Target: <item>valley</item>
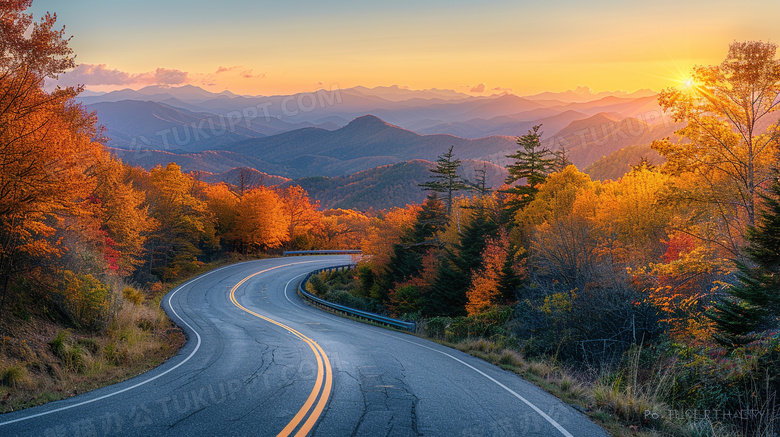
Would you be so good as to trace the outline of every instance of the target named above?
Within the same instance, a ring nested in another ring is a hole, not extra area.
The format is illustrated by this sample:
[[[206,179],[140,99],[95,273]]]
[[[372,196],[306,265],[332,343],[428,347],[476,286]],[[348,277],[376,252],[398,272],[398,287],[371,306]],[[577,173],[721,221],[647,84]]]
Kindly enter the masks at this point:
[[[658,155],[648,147],[651,141],[671,136],[681,126],[660,109],[654,92],[645,89],[634,93],[595,93],[584,87],[561,93],[546,93],[523,97],[506,93],[479,98],[449,90],[409,90],[397,86],[369,88],[357,87],[282,96],[241,96],[227,92],[216,94],[191,85],[178,87],[150,87],[99,94],[89,93],[79,97],[88,110],[95,112],[113,154],[129,164],[148,169],[174,161],[186,172],[226,173],[244,168],[268,175],[262,184],[275,185],[287,182],[302,185],[323,205],[350,208],[378,208],[380,203],[355,199],[379,199],[396,192],[384,207],[401,207],[409,201],[420,203],[424,197],[418,186],[427,176],[424,169],[451,146],[458,159],[491,168],[491,188],[500,188],[502,168],[511,162],[506,156],[517,151],[516,137],[541,124],[543,145],[549,149],[565,153],[571,163],[583,170],[607,159],[613,171],[591,173],[592,177],[616,179],[647,154],[658,162]],[[464,167],[462,177],[472,180],[474,175]],[[640,155],[625,150],[644,150]]]

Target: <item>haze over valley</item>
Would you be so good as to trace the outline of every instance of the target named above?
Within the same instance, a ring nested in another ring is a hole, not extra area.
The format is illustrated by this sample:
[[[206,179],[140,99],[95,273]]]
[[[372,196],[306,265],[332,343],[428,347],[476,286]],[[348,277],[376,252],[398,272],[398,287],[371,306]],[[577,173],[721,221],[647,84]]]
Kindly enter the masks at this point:
[[[191,85],[178,87],[151,86],[135,90],[127,89],[103,93],[86,93],[79,97],[87,109],[96,113],[113,153],[127,162],[148,169],[175,161],[185,171],[220,173],[239,167],[249,168],[271,175],[292,179],[317,176],[340,178],[368,170],[415,160],[433,161],[451,146],[460,159],[482,161],[500,167],[508,165],[507,156],[517,149],[516,139],[536,125],[541,125],[543,145],[554,151],[564,151],[574,165],[584,170],[601,159],[610,162],[610,177],[616,178],[629,170],[629,159],[640,160],[634,153],[617,160],[609,157],[629,147],[645,146],[648,156],[658,165],[661,159],[648,148],[651,141],[671,136],[679,127],[658,105],[657,94],[651,91],[596,93],[585,87],[561,93],[549,92],[523,97],[508,93],[477,97],[449,90],[412,90],[396,86],[335,89],[281,96],[240,96],[227,91],[216,94]],[[408,191],[404,198],[422,201],[421,193],[412,184],[399,190]],[[385,180],[395,174],[378,172],[374,176]],[[591,175],[601,179],[598,169]],[[496,190],[502,181],[493,180]],[[464,178],[473,179],[473,174],[463,174]]]

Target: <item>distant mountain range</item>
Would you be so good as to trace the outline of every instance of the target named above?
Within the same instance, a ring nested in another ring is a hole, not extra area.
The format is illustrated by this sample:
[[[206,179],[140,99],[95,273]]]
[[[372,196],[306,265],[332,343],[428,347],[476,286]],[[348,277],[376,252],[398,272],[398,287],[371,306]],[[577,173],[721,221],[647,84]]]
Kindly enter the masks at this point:
[[[357,118],[342,128],[331,131],[319,128],[300,129],[268,137],[250,139],[230,146],[229,150],[287,168],[290,175],[311,176],[340,176],[375,167],[415,159],[435,160],[452,146],[460,159],[480,159],[491,154],[509,152],[517,145],[513,137],[497,136],[475,139],[466,139],[449,135],[421,135],[387,123],[372,115],[366,115]]]
[[[190,152],[220,149],[226,146],[243,140],[271,135],[306,127],[319,127],[327,129],[335,129],[343,125],[325,119],[319,124],[308,122],[294,124],[270,117],[259,116],[252,118],[222,116],[206,112],[197,112],[154,101],[121,100],[114,102],[100,102],[86,105],[87,111],[94,111],[98,117],[98,123],[106,127],[105,135],[110,139],[108,144],[113,147],[129,149],[155,149],[169,151]]]
[[[472,139],[442,134],[422,135],[390,124],[372,115],[364,115],[355,119],[343,127],[331,130],[319,127],[307,127],[267,136],[254,131],[255,137],[248,137],[248,126],[236,125],[236,131],[208,137],[208,132],[203,133],[207,138],[196,144],[184,143],[169,144],[163,151],[139,142],[133,150],[115,149],[114,153],[129,163],[148,168],[174,160],[187,171],[197,170],[221,172],[237,166],[249,166],[264,172],[290,178],[313,176],[342,176],[376,167],[417,159],[434,161],[452,146],[458,158],[486,161],[504,167],[512,161],[507,156],[517,150],[516,137],[494,136]],[[649,124],[640,119],[631,117],[621,118],[616,114],[600,113],[580,119],[580,112],[568,111],[550,118],[551,124],[542,124],[543,144],[553,151],[564,150],[572,163],[582,169],[604,157],[629,146],[646,145],[656,139],[671,136],[681,125],[674,123]],[[161,114],[155,119],[160,126],[179,122],[181,129],[192,131],[192,126],[185,124],[198,115],[162,107],[167,118],[161,121]],[[545,126],[559,127],[566,122],[565,126],[552,135],[548,135]],[[518,127],[528,131],[533,123],[518,123]],[[220,150],[203,151],[209,143],[215,145]],[[126,119],[124,124],[129,124],[133,119]],[[169,138],[180,138],[172,133]],[[196,135],[189,131],[190,139]]]
[[[561,100],[571,102],[586,102],[600,99],[608,96],[631,98],[647,97],[656,95],[656,92],[648,89],[644,89],[629,93],[625,91],[603,92],[595,92],[588,87],[584,86],[579,86],[573,90],[569,90],[564,92],[545,92],[525,97],[532,100]]]
[[[213,176],[244,167],[283,179],[328,177],[333,185],[337,181],[373,179],[378,172],[396,175],[420,165],[417,160],[433,162],[451,146],[459,159],[485,161],[504,168],[511,161],[505,156],[517,151],[516,137],[525,134],[535,125],[542,125],[543,143],[553,151],[565,150],[570,160],[581,170],[595,164],[600,177],[616,177],[632,163],[619,160],[636,160],[639,149],[643,154],[653,140],[671,136],[679,127],[660,109],[653,91],[596,93],[584,87],[560,93],[544,93],[523,97],[507,93],[488,96],[473,96],[449,90],[411,90],[396,86],[370,88],[362,87],[280,96],[240,96],[229,92],[211,93],[195,86],[173,87],[154,86],[136,90],[123,90],[97,95],[85,95],[82,100],[104,126],[113,152],[127,162],[147,168],[176,161],[186,171],[209,172]],[[334,205],[349,197],[354,205],[362,204],[357,186],[333,191],[335,198],[322,197],[323,204]],[[308,182],[315,189],[320,186],[316,179]],[[408,190],[417,183],[409,182]],[[397,183],[391,191],[399,191]]]
[[[307,126],[303,123],[331,129],[345,125],[348,121],[363,115],[372,114],[390,123],[421,134],[443,133],[469,138],[497,135],[519,135],[523,129],[512,130],[512,122],[528,124],[543,122],[550,123],[558,116],[571,111],[582,113],[584,117],[602,112],[615,113],[622,117],[642,117],[651,113],[660,119],[661,111],[653,91],[594,93],[584,88],[562,93],[546,93],[525,97],[505,93],[488,96],[473,96],[449,90],[409,90],[397,86],[369,88],[363,87],[317,91],[283,96],[240,96],[229,92],[213,93],[187,84],[181,87],[167,87],[155,86],[134,90],[126,89],[98,95],[91,93],[80,98],[82,104],[117,103],[129,100],[153,102],[171,108],[185,110],[203,117],[224,117],[266,135],[270,135]],[[117,132],[133,135],[135,131],[117,126]],[[144,108],[126,108],[122,110],[141,111]],[[104,105],[103,110],[112,106]]]

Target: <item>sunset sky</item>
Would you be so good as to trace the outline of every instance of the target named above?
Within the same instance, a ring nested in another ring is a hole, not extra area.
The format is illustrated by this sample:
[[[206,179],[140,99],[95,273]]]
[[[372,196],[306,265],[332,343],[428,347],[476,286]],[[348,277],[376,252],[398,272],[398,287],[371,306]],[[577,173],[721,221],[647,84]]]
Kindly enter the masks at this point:
[[[45,11],[57,12],[59,23],[65,25],[81,66],[62,81],[85,83],[92,90],[135,88],[155,84],[192,84],[217,92],[227,89],[240,94],[265,95],[310,91],[318,88],[401,85],[415,89],[444,88],[484,95],[506,90],[522,95],[548,91],[562,91],[584,85],[598,91],[656,89],[676,84],[695,64],[716,64],[724,59],[729,43],[735,40],[780,41],[780,1],[658,0],[652,2],[547,0],[543,1],[406,1],[379,2],[337,1],[326,2],[304,1],[291,2],[243,0],[220,2],[196,0],[67,0],[34,0],[32,11],[37,18]]]

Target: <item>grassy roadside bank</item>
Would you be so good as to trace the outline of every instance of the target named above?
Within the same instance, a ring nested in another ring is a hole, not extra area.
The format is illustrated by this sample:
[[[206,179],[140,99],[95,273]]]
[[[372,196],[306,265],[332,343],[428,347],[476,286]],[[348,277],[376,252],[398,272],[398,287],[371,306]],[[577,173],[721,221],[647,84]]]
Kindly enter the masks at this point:
[[[140,290],[124,285],[111,285],[114,300],[111,318],[104,330],[97,331],[81,327],[53,312],[49,306],[34,305],[34,297],[0,322],[0,414],[64,399],[137,376],[162,364],[178,353],[185,343],[184,332],[171,321],[160,305],[163,296],[181,284],[210,270],[245,260],[236,258],[226,258],[200,267],[186,276],[167,284],[156,283],[147,289]]]

